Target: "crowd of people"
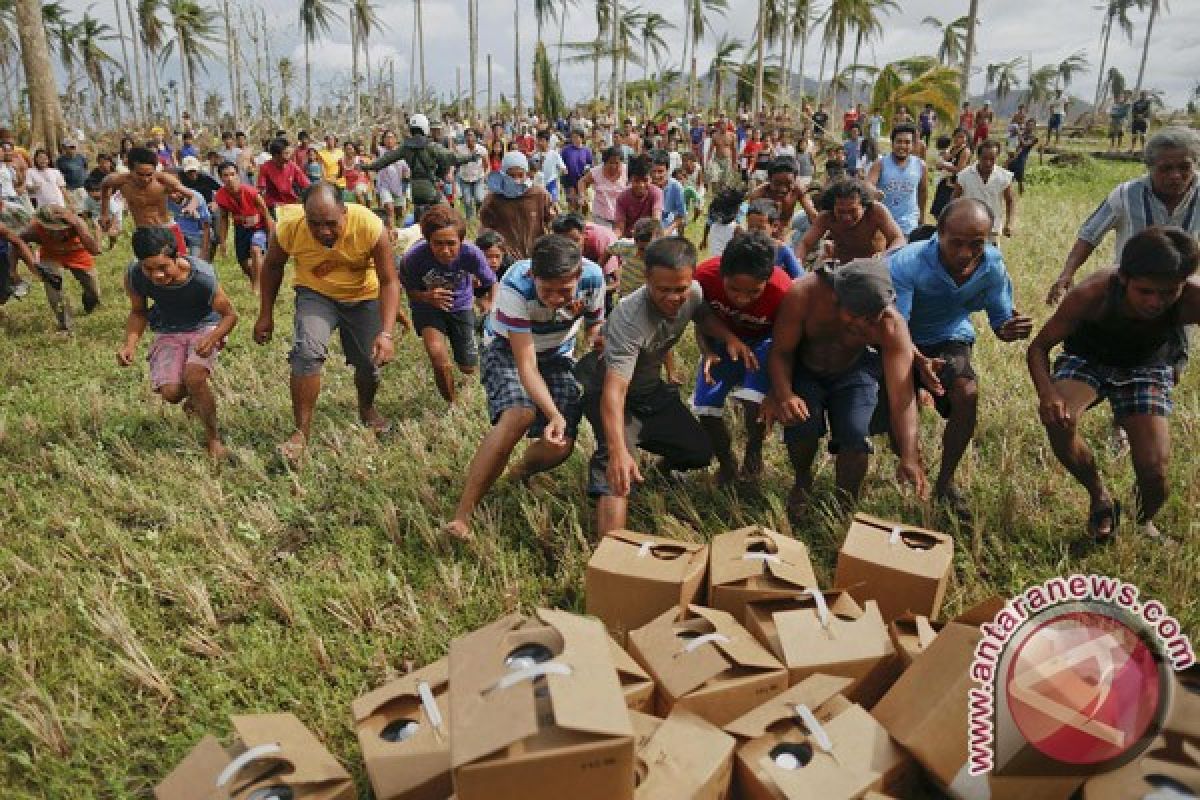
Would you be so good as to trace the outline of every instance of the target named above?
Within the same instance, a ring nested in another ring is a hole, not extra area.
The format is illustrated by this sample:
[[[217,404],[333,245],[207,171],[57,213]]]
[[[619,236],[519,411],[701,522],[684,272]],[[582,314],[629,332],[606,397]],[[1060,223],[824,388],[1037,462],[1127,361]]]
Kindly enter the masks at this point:
[[[972,510],[954,475],[976,431],[981,377],[971,361],[977,311],[1003,343],[1029,339],[1028,366],[1052,449],[1091,497],[1087,529],[1098,540],[1112,539],[1121,519],[1121,505],[1103,484],[1077,423],[1082,412],[1106,399],[1129,446],[1138,483],[1134,517],[1142,533],[1158,536],[1153,520],[1165,500],[1172,388],[1187,360],[1186,326],[1200,321],[1196,131],[1166,127],[1143,142],[1147,175],[1119,185],[1085,222],[1046,301],[1058,307],[1042,330],[1016,308],[1001,243],[1015,234],[1027,160],[1042,145],[1033,115],[1020,106],[1000,140],[996,112],[964,103],[957,120],[943,122],[931,105],[890,115],[856,106],[834,120],[825,106],[775,113],[660,118],[640,125],[574,112],[560,120],[496,120],[485,126],[412,114],[401,132],[377,126],[365,142],[279,131],[253,149],[242,132],[153,131],[141,145],[129,136],[90,163],[71,140],[53,162],[43,149],[30,154],[0,130],[1,303],[29,294],[21,265],[43,284],[59,330],[70,331],[73,311],[62,281],[68,273],[80,284],[84,314],[101,304],[94,258],[131,228],[134,259],[123,278],[131,307],[117,361],[130,366],[147,327],[151,330],[150,381],[156,393],[200,418],[212,456],[224,456],[211,380],[218,354],[239,319],[211,264],[229,244],[258,301],[253,340],[270,341],[286,265],[292,263],[294,318],[289,359],[294,428],[279,453],[293,463],[305,454],[333,331],[354,374],[360,421],[381,435],[391,428],[374,403],[397,337],[411,329],[421,339],[439,396],[455,403],[461,374],[482,380],[491,428],[472,457],[446,536],[469,540],[474,509],[505,470],[520,482],[569,458],[585,417],[595,437],[587,478],[599,534],[625,526],[629,497],[647,476],[638,449],[659,456],[652,468],[669,482],[716,462],[721,486],[760,479],[767,431],[780,424],[794,475],[788,511],[799,516],[812,499],[814,465],[824,439],[833,458],[838,499],[852,503],[861,492],[876,434],[886,433],[898,459],[897,477],[969,524]],[[922,403],[945,419],[939,467],[931,487],[918,443]],[[1075,274],[1109,230],[1117,231],[1117,262],[1074,286]],[[701,351],[689,403],[679,393],[686,379],[674,349],[690,326]],[[724,416],[731,397],[743,408],[745,443],[737,448]],[[1062,131],[1066,102],[1057,95],[1050,107],[1050,137]],[[508,464],[521,438],[531,439],[518,462]]]

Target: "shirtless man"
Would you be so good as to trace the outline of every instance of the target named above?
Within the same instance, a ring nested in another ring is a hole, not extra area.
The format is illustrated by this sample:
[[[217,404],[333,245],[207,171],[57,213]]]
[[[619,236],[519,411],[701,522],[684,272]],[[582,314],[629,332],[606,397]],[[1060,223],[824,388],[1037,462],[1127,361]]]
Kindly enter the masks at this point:
[[[795,159],[790,156],[782,156],[772,160],[768,168],[768,181],[754,190],[747,198],[748,204],[760,199],[767,199],[774,202],[779,211],[779,218],[785,227],[790,224],[795,214],[796,206],[800,205],[810,220],[817,216],[816,210],[803,187],[797,184],[796,177],[798,169]]]
[[[915,350],[905,320],[893,303],[895,295],[887,265],[880,259],[856,260],[834,271],[823,268],[794,281],[779,310],[774,327],[774,342],[768,361],[772,392],[763,414],[768,424],[778,419],[785,427],[785,440],[796,478],[788,499],[789,514],[795,517],[807,503],[813,482],[812,465],[828,423],[836,465],[835,482],[840,496],[853,502],[858,496],[869,464],[870,434],[888,429],[886,424],[874,425],[881,383],[885,384],[891,430],[898,455],[897,478],[912,485],[923,500],[929,490],[919,451],[917,407],[913,376]],[[922,380],[942,391],[934,378],[923,374]]]
[[[102,229],[107,229],[111,221],[110,198],[114,192],[120,191],[134,220],[135,227],[165,227],[174,229],[179,252],[187,253],[187,246],[182,233],[167,208],[167,202],[171,194],[179,192],[190,198],[181,213],[194,214],[202,200],[195,194],[185,188],[174,173],[158,170],[158,159],[154,152],[146,148],[136,147],[129,151],[127,159],[130,172],[108,174],[101,183],[101,193],[99,222]]]
[[[723,186],[734,186],[738,181],[738,174],[735,168],[734,155],[737,148],[737,140],[731,128],[727,125],[718,125],[711,138],[712,145],[711,156],[708,167],[708,184],[716,190]]]
[[[828,235],[833,247],[833,259],[840,263],[860,258],[867,258],[903,247],[906,243],[906,239],[886,207],[871,200],[871,191],[858,179],[846,179],[833,183],[821,196],[822,211],[815,216],[813,224],[796,247],[797,260],[803,264],[807,258],[817,252],[822,237]]]

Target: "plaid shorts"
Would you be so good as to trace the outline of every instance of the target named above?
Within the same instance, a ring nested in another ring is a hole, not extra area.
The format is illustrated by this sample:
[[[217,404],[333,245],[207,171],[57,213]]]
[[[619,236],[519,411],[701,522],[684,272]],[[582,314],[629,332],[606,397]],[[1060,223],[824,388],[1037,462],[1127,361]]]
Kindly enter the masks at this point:
[[[1061,353],[1054,363],[1053,380],[1072,380],[1081,382],[1093,388],[1098,394],[1097,403],[1105,399],[1110,403],[1115,420],[1134,415],[1169,416],[1174,408],[1170,394],[1174,384],[1174,370],[1168,365],[1122,368],[1093,363],[1069,353]]]
[[[536,409],[536,405],[525,390],[521,382],[513,353],[507,339],[498,336],[482,349],[481,380],[485,390],[491,423],[495,425],[504,411],[511,408],[525,408]],[[575,359],[566,355],[548,355],[537,358],[538,371],[544,380],[556,407],[566,420],[566,435],[571,438],[576,437],[582,414],[582,391],[574,375]],[[548,421],[539,410],[527,433],[528,438],[540,438]]]

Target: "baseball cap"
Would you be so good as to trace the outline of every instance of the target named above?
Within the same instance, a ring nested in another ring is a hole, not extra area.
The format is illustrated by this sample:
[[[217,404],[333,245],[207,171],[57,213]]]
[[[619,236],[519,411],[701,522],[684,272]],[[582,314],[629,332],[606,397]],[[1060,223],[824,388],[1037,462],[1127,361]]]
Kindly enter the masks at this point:
[[[61,141],[61,146],[65,148],[71,148],[76,147],[76,142],[69,139],[65,139]]]
[[[198,171],[202,168],[199,159],[195,156],[190,155],[183,158],[181,166],[181,170],[185,172],[194,170]]]

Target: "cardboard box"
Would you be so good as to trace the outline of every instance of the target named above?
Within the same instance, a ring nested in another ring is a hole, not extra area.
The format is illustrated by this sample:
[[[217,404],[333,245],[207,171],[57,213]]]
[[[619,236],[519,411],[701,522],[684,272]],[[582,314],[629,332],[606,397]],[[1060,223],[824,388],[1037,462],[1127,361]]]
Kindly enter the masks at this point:
[[[868,707],[874,705],[899,674],[894,658],[894,649],[886,626],[874,601],[861,608],[847,591],[835,590],[813,593],[809,591],[787,599],[752,603],[746,609],[747,627],[788,669],[790,685],[794,685],[811,675],[818,673],[851,678],[854,682],[845,692],[848,699]],[[824,607],[817,599],[824,599]]]
[[[655,686],[653,680],[633,658],[610,637],[610,650],[628,710],[649,714],[653,711]]]
[[[787,688],[787,675],[782,665],[727,613],[691,605],[686,612],[667,612],[645,626],[630,633],[631,654],[649,673],[658,687],[656,709],[664,717],[677,707],[687,709],[719,727]]]
[[[352,705],[352,714],[367,773],[377,800],[445,800],[452,792],[449,728],[449,664],[445,658],[355,699]]]
[[[354,800],[355,790],[351,776],[315,736],[291,713],[231,717],[236,739],[230,747],[224,747],[211,735],[205,737],[154,790],[156,800],[248,800],[276,787],[295,800]]]
[[[449,653],[451,755],[455,794],[461,800],[633,800],[634,735],[613,661],[610,640],[600,621],[559,611],[539,610],[533,616],[511,615],[453,641]]]
[[[967,771],[969,690],[974,686],[969,673],[976,645],[982,637],[979,627],[952,622],[947,624],[925,651],[920,654],[871,712],[888,731],[916,760],[939,786],[955,797],[1031,800],[1068,800],[1080,786],[1082,779],[1073,777],[1026,777],[970,776]]]
[[[638,740],[637,751],[637,785],[635,796],[638,800],[724,800],[730,795],[735,739],[701,718],[683,709],[677,709],[665,720],[638,713],[631,714]]]
[[[885,620],[889,622],[907,612],[936,618],[940,611],[948,581],[953,569],[954,542],[947,534],[891,522],[860,513],[855,516],[838,556],[834,585],[847,590],[861,603],[875,599]]]
[[[588,563],[585,575],[586,612],[601,619],[622,648],[627,645],[627,632],[641,627],[665,612],[701,602],[708,559],[708,547],[702,544],[683,542],[651,535],[619,530],[606,535],[597,546]]]
[[[791,597],[806,588],[818,586],[807,547],[801,542],[763,527],[751,526],[722,534],[712,539],[709,567],[708,598],[710,607],[732,614],[739,623],[745,624],[744,609],[751,602]]]
[[[736,757],[736,785],[743,800],[796,800],[800,798],[857,798],[871,790],[889,791],[909,797],[912,773],[911,761],[875,719],[859,706],[848,701],[840,693],[852,684],[848,678],[816,674],[726,726],[726,731],[738,737],[739,745]],[[803,706],[821,730],[813,730],[797,708]]]
[[[906,613],[890,622],[888,628],[890,637],[898,659],[902,668],[907,668],[933,641],[942,625],[933,623],[925,616]]]

